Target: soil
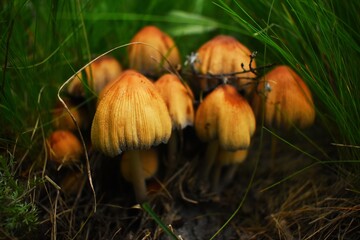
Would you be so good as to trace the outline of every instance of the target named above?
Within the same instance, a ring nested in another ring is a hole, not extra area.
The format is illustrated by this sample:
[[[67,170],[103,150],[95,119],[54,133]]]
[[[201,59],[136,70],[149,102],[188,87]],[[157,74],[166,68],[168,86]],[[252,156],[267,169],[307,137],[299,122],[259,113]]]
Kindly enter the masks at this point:
[[[183,147],[185,152],[174,173],[166,173],[164,164],[161,165],[157,175],[146,182],[151,206],[164,222],[169,224],[174,233],[184,239],[209,239],[218,231],[217,239],[318,239],[328,235],[330,240],[340,234],[352,236],[360,231],[356,224],[357,205],[351,201],[351,194],[344,189],[349,186],[338,178],[338,173],[327,165],[316,164],[327,155],[337,154],[321,129],[313,127],[303,133],[311,139],[320,139],[315,147],[312,141],[306,141],[302,135],[297,133],[281,134],[289,143],[284,142],[278,139],[275,152],[271,144],[273,136],[265,129],[262,136],[259,129],[254,138],[247,159],[239,165],[232,181],[216,193],[210,191],[209,184],[201,182],[197,176],[202,164],[201,160],[205,145],[198,140],[190,127],[184,131],[185,143]],[[58,191],[51,183],[45,183],[42,189],[37,191],[38,205],[41,210],[41,226],[30,237],[70,239],[170,239],[136,203],[131,184],[127,183],[119,174],[119,158],[110,159],[89,149],[92,177],[97,198],[96,214],[94,210],[94,198],[86,174],[85,163],[79,167],[56,169],[52,165],[47,166],[47,174],[59,185],[69,173],[80,171],[83,181],[77,178],[68,185],[75,188],[71,191]],[[332,218],[344,217],[333,223],[327,218],[319,218],[331,204],[352,209],[346,213],[332,211]],[[341,232],[335,232],[331,226],[341,227],[348,226]],[[220,231],[219,230],[233,214],[234,218]],[[164,145],[157,148],[160,153],[167,152]],[[228,170],[236,166],[224,167],[224,174]],[[318,149],[326,149],[325,153]],[[333,199],[332,203],[326,199]]]

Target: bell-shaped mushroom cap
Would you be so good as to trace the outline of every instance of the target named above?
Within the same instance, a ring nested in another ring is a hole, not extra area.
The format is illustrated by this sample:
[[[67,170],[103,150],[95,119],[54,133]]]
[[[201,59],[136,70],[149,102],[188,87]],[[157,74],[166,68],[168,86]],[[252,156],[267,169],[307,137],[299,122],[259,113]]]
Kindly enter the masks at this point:
[[[249,49],[233,37],[225,35],[218,35],[201,46],[197,52],[199,61],[195,62],[195,67],[201,74],[205,74],[209,73],[214,74],[221,74],[237,72],[242,72],[244,69],[249,70],[250,57],[251,53]],[[239,79],[234,83],[231,84],[235,85],[240,90],[244,90],[248,95],[253,90],[254,84],[248,79]],[[202,90],[207,90],[216,86],[206,80],[201,80],[201,86]],[[244,78],[252,78],[256,76],[251,72],[250,72],[237,76]],[[252,68],[256,67],[255,61],[252,61]]]
[[[248,153],[248,151],[247,149],[243,149],[234,151],[228,151],[221,148],[220,148],[218,152],[217,161],[220,161],[221,165],[226,165],[242,163],[246,158]]]
[[[82,155],[83,155],[84,151],[83,147],[80,141],[72,132],[65,130],[56,130],[49,136],[47,140],[47,144],[50,156],[50,160],[57,164],[68,165],[74,163],[79,162]]]
[[[99,101],[92,125],[91,134],[91,138],[93,146],[108,155],[113,157],[125,150],[135,150],[148,149],[152,146],[167,142],[171,134],[171,120],[168,111],[164,102],[153,83],[141,74],[132,70],[127,70],[102,94],[102,98]]]
[[[145,26],[132,38],[131,42],[141,42],[149,45],[139,44],[133,44],[128,47],[129,61],[129,67],[138,71],[143,74],[152,76],[156,76],[160,75],[163,70],[161,67],[162,66],[169,68],[168,61],[172,66],[176,66],[181,63],[180,59],[180,55],[177,47],[175,43],[172,38],[158,28],[154,26]],[[167,61],[163,60],[166,56]]]
[[[140,150],[139,152],[139,156],[141,163],[143,171],[144,179],[148,179],[155,175],[158,169],[158,155],[155,149],[150,149],[148,150]],[[123,178],[131,183],[132,179],[130,171],[130,165],[133,160],[128,154],[128,152],[124,152],[121,159],[120,166],[121,171]]]
[[[258,92],[262,92],[264,89],[264,84],[269,84],[271,90],[265,93],[266,95],[264,102],[261,95],[255,94],[253,98],[252,104],[254,111],[257,116],[261,116],[262,108],[265,112],[265,125],[272,126],[279,128],[288,129],[293,125],[299,128],[305,128],[313,124],[315,117],[315,110],[311,92],[301,78],[288,66],[278,66],[266,74],[258,86]],[[262,105],[263,101],[266,105]]]
[[[228,150],[235,150],[249,148],[251,137],[255,131],[255,117],[251,108],[247,102],[237,91],[233,86],[224,84],[219,86],[208,95],[206,96],[204,100],[199,106],[196,112],[195,119],[195,129],[198,136],[202,141],[211,141],[217,139],[221,148]]]
[[[85,68],[86,77],[88,82],[87,82],[91,90],[98,94],[99,94],[102,89],[109,83],[114,80],[120,75],[122,71],[122,67],[120,63],[113,57],[107,55],[98,59]],[[85,92],[84,87],[82,81],[82,73],[78,73],[74,78],[69,85],[67,90],[70,95],[78,97],[85,97]]]
[[[188,126],[192,126],[194,121],[194,114],[193,101],[194,97],[191,90],[186,83],[182,83],[180,79],[176,75],[172,74],[163,74],[155,83],[155,85],[159,91],[160,94],[164,100],[169,111],[170,116],[172,121],[173,128],[182,129]]]

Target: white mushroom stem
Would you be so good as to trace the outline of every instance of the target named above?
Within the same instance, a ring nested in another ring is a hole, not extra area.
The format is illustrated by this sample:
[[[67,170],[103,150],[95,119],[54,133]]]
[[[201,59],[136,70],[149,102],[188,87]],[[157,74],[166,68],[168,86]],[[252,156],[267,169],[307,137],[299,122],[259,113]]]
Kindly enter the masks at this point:
[[[216,157],[218,153],[219,145],[217,140],[214,140],[209,142],[206,149],[205,156],[204,155],[205,162],[201,169],[202,169],[202,181],[203,179],[206,183],[208,181],[210,172],[212,167],[213,167]]]
[[[130,163],[130,167],[131,179],[136,197],[137,202],[140,204],[147,201],[147,195],[146,190],[145,177],[143,173],[143,171],[140,159],[139,152],[135,150],[131,150],[126,153],[129,154]]]

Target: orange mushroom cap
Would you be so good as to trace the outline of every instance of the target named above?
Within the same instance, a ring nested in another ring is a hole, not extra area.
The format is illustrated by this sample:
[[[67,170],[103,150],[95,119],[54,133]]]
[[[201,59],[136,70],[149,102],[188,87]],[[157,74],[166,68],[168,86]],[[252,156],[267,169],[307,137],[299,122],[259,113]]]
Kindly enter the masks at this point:
[[[47,142],[49,153],[50,160],[57,164],[68,165],[74,163],[79,162],[82,155],[83,155],[84,151],[83,147],[80,141],[72,132],[65,130],[56,130],[48,137]]]
[[[76,126],[68,111],[60,101],[58,101],[55,107],[52,111],[53,120],[53,124],[54,128],[58,129],[74,131],[76,130]],[[84,110],[77,107],[69,100],[68,99],[64,99],[64,101],[66,105],[77,122],[78,126],[81,128],[85,128],[89,126],[88,122],[88,118],[87,114]]]
[[[171,37],[162,31],[158,28],[154,26],[146,26],[139,31],[138,31],[131,41],[132,43],[136,42],[140,42],[145,43],[151,45],[149,46],[142,44],[133,44],[128,47],[129,61],[129,67],[138,71],[143,74],[147,75],[156,76],[160,75],[164,71],[161,69],[161,65],[168,68],[169,66],[167,62],[168,61],[172,66],[176,66],[181,63],[180,56],[178,49],[175,43]],[[164,61],[164,55],[167,61]]]
[[[155,86],[156,86],[160,94],[163,98],[169,111],[170,116],[172,120],[173,128],[177,128],[182,129],[188,126],[192,126],[194,121],[194,113],[193,102],[194,98],[193,94],[191,90],[186,83],[182,83],[176,75],[172,74],[164,74],[155,82]]]
[[[244,69],[249,70],[250,57],[251,53],[249,49],[233,37],[225,35],[218,35],[201,46],[197,52],[199,61],[195,62],[195,69],[202,74],[212,73],[213,74],[223,74],[237,72],[242,72]],[[248,94],[253,91],[254,85],[249,79],[238,79],[235,83],[231,83],[234,85],[240,90],[244,90]],[[200,84],[201,89],[205,91],[215,87],[216,85],[210,81],[202,79]],[[239,75],[239,77],[246,78],[252,78],[256,76],[250,71],[249,73]],[[256,68],[255,59],[252,63],[252,67]]]
[[[85,68],[86,77],[88,82],[87,82],[91,90],[93,90],[98,95],[102,89],[109,83],[114,80],[120,75],[122,71],[122,67],[120,63],[113,57],[107,55],[98,59]],[[69,85],[67,90],[70,95],[79,97],[80,96],[85,96],[85,92],[84,87],[82,81],[82,73],[78,73],[74,78]]]
[[[265,93],[266,95],[265,102],[260,95],[255,94],[252,101],[252,104],[254,111],[257,116],[261,116],[261,110],[264,109],[265,113],[265,124],[279,128],[289,129],[294,125],[300,128],[305,128],[313,124],[315,117],[315,112],[314,105],[311,93],[304,81],[289,67],[283,65],[275,68],[266,74],[260,82],[258,88],[258,92],[264,91],[264,85],[269,83],[271,91]],[[261,104],[264,102],[264,106]]]
[[[233,86],[227,85],[220,85],[208,95],[205,98],[198,108],[195,117],[195,129],[198,136],[202,141],[210,141],[218,139],[220,147],[226,150],[235,150],[249,148],[251,136],[255,133],[255,118],[252,109],[245,99],[241,96]]]
[[[135,150],[148,149],[152,146],[167,142],[171,134],[171,120],[166,106],[161,96],[152,82],[141,74],[133,70],[127,70],[103,93],[98,105],[93,121],[91,132],[91,138],[93,146],[108,155],[113,157],[125,150]]]

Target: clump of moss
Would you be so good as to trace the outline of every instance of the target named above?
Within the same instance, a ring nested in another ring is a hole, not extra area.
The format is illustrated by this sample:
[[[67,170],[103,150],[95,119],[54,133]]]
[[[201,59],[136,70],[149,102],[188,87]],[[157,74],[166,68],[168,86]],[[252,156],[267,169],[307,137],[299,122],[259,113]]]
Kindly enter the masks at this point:
[[[0,237],[3,233],[7,237],[21,237],[35,229],[38,222],[37,210],[34,204],[28,201],[29,192],[29,187],[32,183],[28,185],[18,180],[12,175],[13,171],[14,161],[11,157],[7,159],[0,155],[0,227],[1,232]]]

